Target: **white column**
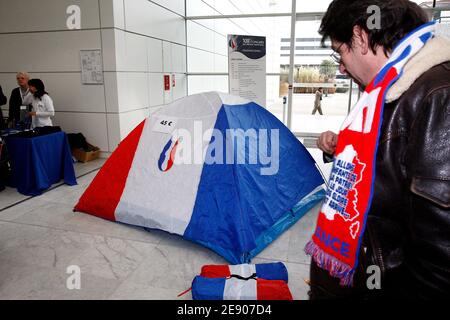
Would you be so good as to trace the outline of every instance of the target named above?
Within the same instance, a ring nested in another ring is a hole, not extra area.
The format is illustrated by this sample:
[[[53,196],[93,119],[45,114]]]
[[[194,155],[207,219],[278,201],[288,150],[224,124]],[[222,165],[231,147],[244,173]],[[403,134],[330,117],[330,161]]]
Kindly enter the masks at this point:
[[[296,14],[296,0],[292,0],[292,4],[291,27],[291,35],[290,58],[290,62],[288,82],[289,84],[287,114],[287,126],[290,130],[292,126],[292,108],[293,92],[294,70],[295,46],[296,43],[295,38]]]

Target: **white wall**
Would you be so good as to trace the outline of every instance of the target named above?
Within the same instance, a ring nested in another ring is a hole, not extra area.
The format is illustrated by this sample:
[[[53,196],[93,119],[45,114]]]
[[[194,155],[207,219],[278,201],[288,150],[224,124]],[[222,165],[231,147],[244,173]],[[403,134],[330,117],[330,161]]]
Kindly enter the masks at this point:
[[[54,125],[60,125],[67,132],[83,132],[88,139],[103,149],[108,151],[108,141],[105,108],[105,85],[87,86],[81,84],[81,72],[79,50],[86,49],[102,49],[102,41],[100,23],[100,13],[101,9],[98,1],[85,0],[77,1],[62,0],[58,1],[46,0],[35,1],[34,0],[0,1],[0,42],[2,46],[0,53],[0,83],[9,99],[10,92],[16,86],[15,75],[17,71],[28,71],[33,78],[41,78],[46,85],[47,90],[53,98],[56,110]],[[66,24],[67,17],[66,8],[75,3],[81,8],[81,30],[68,30]],[[7,110],[8,106],[3,106],[3,110]]]
[[[111,78],[116,78],[112,82],[117,84],[117,98],[107,100],[107,108],[110,113],[108,119],[109,126],[115,134],[110,136],[109,150],[113,150],[117,145],[127,134],[156,108],[187,95],[186,74],[186,48],[184,10],[184,0],[157,1],[139,0],[123,0],[115,6],[115,21],[119,21],[117,17],[122,16],[123,26],[107,30],[107,37],[114,42],[115,52],[115,58],[109,60],[105,67]],[[175,86],[168,92],[164,92],[164,86],[163,77],[166,73],[175,77]]]
[[[99,146],[102,151],[112,152],[124,137],[154,109],[186,95],[186,48],[184,11],[184,0],[149,1],[145,0],[17,0],[0,2],[0,42],[2,46],[0,53],[0,84],[8,98],[12,89],[17,86],[15,76],[17,71],[28,71],[32,78],[41,78],[54,101],[56,112],[53,122],[67,132],[82,132],[92,144]],[[102,49],[104,85],[82,85],[81,80],[81,71],[79,50]],[[67,6],[77,4],[81,10],[81,30],[67,30],[66,21],[69,16],[66,12]],[[163,74],[173,74],[176,79],[176,86],[169,92],[164,92],[163,81]],[[4,114],[7,114],[8,106],[3,106]]]

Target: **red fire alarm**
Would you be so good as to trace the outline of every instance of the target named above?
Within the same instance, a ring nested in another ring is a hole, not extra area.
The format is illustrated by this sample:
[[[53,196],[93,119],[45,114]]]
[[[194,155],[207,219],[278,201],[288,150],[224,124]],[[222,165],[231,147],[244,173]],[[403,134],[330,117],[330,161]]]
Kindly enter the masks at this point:
[[[168,75],[164,75],[164,90],[166,91],[170,91],[170,76]]]

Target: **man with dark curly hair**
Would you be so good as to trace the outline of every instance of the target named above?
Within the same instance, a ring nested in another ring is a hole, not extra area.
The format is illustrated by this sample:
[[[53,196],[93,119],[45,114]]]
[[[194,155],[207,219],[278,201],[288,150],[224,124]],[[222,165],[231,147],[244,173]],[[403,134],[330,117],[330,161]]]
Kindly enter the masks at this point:
[[[385,95],[381,98],[384,104],[375,148],[368,144],[366,148],[375,149],[373,184],[357,258],[356,268],[350,271],[353,278],[344,285],[341,277],[348,276],[339,268],[339,262],[316,250],[313,255],[310,273],[310,299],[349,298],[355,299],[388,298],[413,298],[436,299],[450,296],[450,162],[448,158],[450,153],[450,42],[443,37],[427,35],[416,39],[423,47],[417,48],[415,53],[405,50],[404,54],[408,59],[396,81],[390,84]],[[335,59],[339,64],[340,72],[348,75],[361,86],[372,90],[374,81],[385,76],[381,71],[390,69],[390,58],[399,43],[429,24],[429,18],[425,11],[416,4],[406,0],[333,0],[323,18],[319,32],[324,40],[331,39]],[[324,158],[330,161],[336,156],[335,151],[342,133],[338,134],[328,131],[320,135],[318,146],[324,153]],[[373,290],[366,284],[372,273],[366,273],[370,265],[380,272],[381,281]],[[369,8],[379,8],[379,28],[374,28],[369,22],[373,13]],[[341,254],[349,253],[343,242],[332,238],[331,247],[340,245]],[[323,236],[321,228],[316,230],[315,235]],[[367,120],[368,115],[364,114],[363,119]]]

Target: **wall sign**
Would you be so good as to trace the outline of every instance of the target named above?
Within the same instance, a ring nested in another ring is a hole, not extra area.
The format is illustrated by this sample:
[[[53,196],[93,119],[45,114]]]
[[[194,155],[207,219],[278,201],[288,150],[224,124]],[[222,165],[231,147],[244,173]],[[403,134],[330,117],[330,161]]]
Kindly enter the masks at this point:
[[[170,75],[164,75],[164,89],[165,91],[169,91],[171,86],[170,83]]]
[[[102,63],[101,50],[97,49],[97,50],[80,50],[81,68],[82,84],[103,84],[103,74]]]
[[[229,80],[229,93],[235,95],[251,100],[265,107],[266,103],[266,38],[258,36],[228,35],[228,58]]]

